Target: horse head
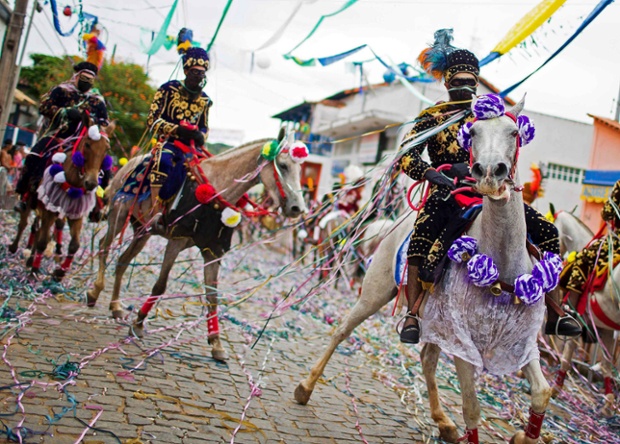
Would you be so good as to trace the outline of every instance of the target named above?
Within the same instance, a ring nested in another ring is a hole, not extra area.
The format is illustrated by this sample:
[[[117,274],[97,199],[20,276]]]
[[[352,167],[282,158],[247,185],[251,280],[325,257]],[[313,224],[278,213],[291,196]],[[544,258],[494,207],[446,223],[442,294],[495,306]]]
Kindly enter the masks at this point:
[[[472,109],[476,119],[463,125],[459,133],[459,141],[464,148],[470,150],[470,162],[471,174],[476,182],[475,188],[479,193],[487,196],[494,200],[509,200],[511,191],[515,186],[517,162],[521,145],[527,144],[533,138],[534,130],[532,123],[526,116],[520,116],[524,103],[524,98],[509,111],[504,110],[503,100],[497,95],[490,94],[475,98],[472,104]]]
[[[277,140],[271,143],[270,148],[263,148],[263,156],[268,159],[273,156],[265,155],[266,150],[273,149],[275,156],[270,164],[261,170],[260,174],[260,178],[274,203],[281,207],[286,217],[296,217],[306,211],[305,203],[301,187],[300,172],[301,174],[301,163],[308,157],[308,151],[306,147],[303,143],[285,139],[285,134],[281,131]]]
[[[104,164],[110,144],[109,138],[115,129],[115,122],[110,123],[108,126],[100,128],[87,113],[83,112],[81,130],[75,143],[72,148],[71,155],[67,155],[65,163],[65,167],[67,182],[76,187],[82,187],[87,191],[91,191],[98,186],[99,173],[102,168],[107,166]]]

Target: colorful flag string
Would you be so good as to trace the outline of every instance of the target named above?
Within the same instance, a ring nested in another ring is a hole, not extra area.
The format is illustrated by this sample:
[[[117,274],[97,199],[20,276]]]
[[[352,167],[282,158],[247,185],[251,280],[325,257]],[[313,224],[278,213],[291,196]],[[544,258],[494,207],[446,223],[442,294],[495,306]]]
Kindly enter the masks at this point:
[[[230,7],[233,1],[234,0],[228,0],[214,34],[211,40],[207,46],[205,51],[209,52],[211,48],[214,43],[217,36]]]

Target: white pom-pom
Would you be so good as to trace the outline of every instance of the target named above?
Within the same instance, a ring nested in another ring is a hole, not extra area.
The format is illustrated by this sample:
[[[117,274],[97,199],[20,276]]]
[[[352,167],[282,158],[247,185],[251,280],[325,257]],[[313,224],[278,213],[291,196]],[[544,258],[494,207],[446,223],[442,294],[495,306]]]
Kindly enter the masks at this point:
[[[93,125],[89,127],[88,132],[88,136],[91,140],[96,141],[100,140],[101,138],[101,134],[99,129],[97,125]]]
[[[263,69],[267,69],[270,67],[271,63],[270,58],[267,56],[263,55],[259,55],[256,59],[256,64],[259,68]]]
[[[57,183],[61,184],[66,182],[65,172],[63,171],[55,175],[53,179],[55,183]]]
[[[66,154],[62,152],[57,152],[59,153],[55,153],[52,157],[52,161],[53,163],[62,164],[65,162],[66,158]]]
[[[303,163],[307,158],[309,154],[309,151],[307,147],[304,143],[300,141],[296,141],[290,146],[289,151],[291,157],[294,162],[299,163]]]
[[[240,224],[241,218],[241,214],[238,212],[228,207],[222,211],[221,219],[222,223],[228,227],[233,228]]]
[[[303,240],[308,237],[308,232],[306,230],[302,229],[297,233],[297,235],[298,239]]]

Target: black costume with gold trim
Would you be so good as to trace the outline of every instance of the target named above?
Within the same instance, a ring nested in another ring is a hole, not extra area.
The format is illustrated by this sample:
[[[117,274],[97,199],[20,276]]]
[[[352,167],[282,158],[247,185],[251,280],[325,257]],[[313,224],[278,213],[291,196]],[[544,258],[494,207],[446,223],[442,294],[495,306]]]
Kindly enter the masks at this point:
[[[180,188],[186,173],[185,165],[188,155],[175,146],[174,142],[178,140],[187,145],[189,141],[180,139],[176,131],[183,121],[195,126],[206,136],[208,129],[208,117],[209,109],[213,103],[206,93],[192,94],[186,89],[181,81],[173,80],[162,85],[156,93],[148,116],[147,123],[158,140],[154,153],[155,158],[153,167],[149,176],[152,185],[161,185],[162,187],[159,197],[165,201],[173,197]]]
[[[449,246],[444,232],[450,220],[454,219],[461,209],[447,187],[433,184],[428,199],[418,214],[408,249],[408,260],[409,264],[420,268],[420,280],[433,283],[435,268],[447,252]],[[458,131],[463,124],[473,120],[475,116],[471,114],[430,138],[424,143],[415,146],[401,157],[400,164],[403,171],[414,180],[422,180],[429,169],[436,168],[443,164],[469,163],[469,153],[460,147],[457,140]],[[534,209],[525,204],[525,215],[528,234],[532,242],[542,250],[559,254],[559,240],[557,228]],[[425,110],[417,117],[417,122],[401,143],[401,149],[419,133],[442,124],[453,116],[454,112],[470,105],[457,105],[435,106]],[[421,156],[426,148],[431,164],[424,161]]]
[[[596,270],[596,276],[604,276],[607,272],[609,265],[609,239],[612,238],[612,254],[614,264],[620,262],[620,242],[617,237],[620,233],[620,219],[616,211],[620,206],[620,180],[615,183],[608,200],[605,204],[601,212],[601,216],[604,221],[611,223],[614,233],[595,240],[586,248],[576,254],[575,260],[568,265],[563,271],[560,280],[560,285],[565,288],[580,294],[584,291],[584,287],[591,273]],[[596,260],[598,255],[598,263]]]

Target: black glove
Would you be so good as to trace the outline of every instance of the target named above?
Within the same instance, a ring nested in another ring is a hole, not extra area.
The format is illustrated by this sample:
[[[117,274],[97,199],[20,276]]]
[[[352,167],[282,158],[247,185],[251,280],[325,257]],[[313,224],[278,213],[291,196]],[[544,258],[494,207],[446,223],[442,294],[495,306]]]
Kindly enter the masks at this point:
[[[469,165],[466,163],[455,163],[457,164],[453,164],[448,172],[452,177],[456,177],[459,181],[464,180],[466,177],[472,175],[470,174]]]
[[[81,120],[82,116],[80,112],[77,108],[66,108],[66,115],[67,119],[71,122],[76,122]]]
[[[433,169],[428,169],[424,175],[424,178],[433,184],[441,186],[445,186],[453,190],[455,187],[452,180],[451,180],[445,176]]]
[[[193,140],[194,140],[197,147],[201,147],[203,146],[205,142],[205,138],[203,133],[201,131],[197,130],[195,132]]]
[[[197,146],[203,146],[205,141],[204,138],[204,134],[198,130],[189,129],[182,126],[178,126],[176,130],[176,134],[178,138],[185,141],[189,141],[194,140]]]

